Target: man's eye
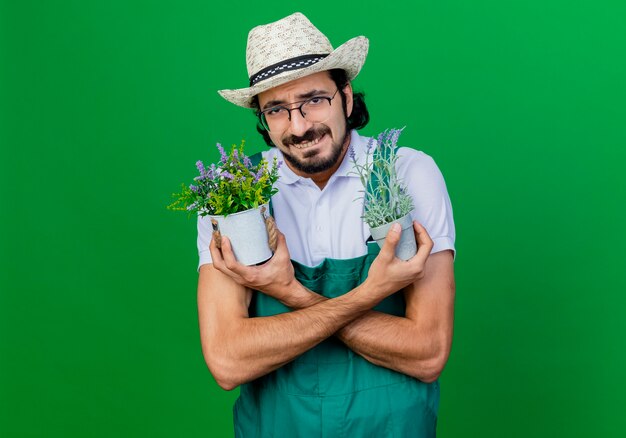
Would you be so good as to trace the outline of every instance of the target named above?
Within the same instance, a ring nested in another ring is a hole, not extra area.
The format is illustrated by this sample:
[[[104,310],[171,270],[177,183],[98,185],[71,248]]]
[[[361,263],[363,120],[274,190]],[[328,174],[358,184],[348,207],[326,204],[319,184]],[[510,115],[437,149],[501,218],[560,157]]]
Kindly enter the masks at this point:
[[[278,116],[287,112],[285,108],[283,107],[275,107],[265,111],[266,116],[271,116],[269,117]]]
[[[324,100],[324,98],[322,97],[314,97],[307,101],[307,104],[312,105],[317,105],[321,104]]]

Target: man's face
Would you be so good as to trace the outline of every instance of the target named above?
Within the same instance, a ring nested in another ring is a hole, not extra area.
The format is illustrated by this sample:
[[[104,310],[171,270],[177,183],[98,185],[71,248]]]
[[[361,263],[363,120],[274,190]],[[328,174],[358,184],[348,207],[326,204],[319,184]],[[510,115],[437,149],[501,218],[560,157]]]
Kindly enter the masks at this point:
[[[321,96],[332,97],[337,89],[328,72],[324,71],[292,81],[261,93],[258,96],[259,106],[261,110],[279,105],[283,105],[289,108],[294,108],[291,112],[291,119],[282,130],[278,131],[273,130],[269,132],[270,137],[275,145],[281,150],[290,168],[302,176],[315,174],[337,168],[349,144],[349,133],[347,129],[347,118],[352,112],[352,90],[349,84],[343,89],[346,96],[346,112],[344,112],[339,92],[331,102],[329,119],[321,123],[313,123],[305,119],[297,109],[297,105],[290,105],[294,102],[300,102],[314,96]]]

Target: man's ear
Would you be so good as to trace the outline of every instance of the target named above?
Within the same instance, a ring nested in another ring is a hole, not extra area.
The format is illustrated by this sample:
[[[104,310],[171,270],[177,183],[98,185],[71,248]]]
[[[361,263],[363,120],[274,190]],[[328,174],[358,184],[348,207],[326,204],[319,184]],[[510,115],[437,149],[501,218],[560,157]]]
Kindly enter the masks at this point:
[[[346,103],[346,117],[350,117],[353,109],[353,92],[350,81],[344,86],[343,91],[345,95]]]

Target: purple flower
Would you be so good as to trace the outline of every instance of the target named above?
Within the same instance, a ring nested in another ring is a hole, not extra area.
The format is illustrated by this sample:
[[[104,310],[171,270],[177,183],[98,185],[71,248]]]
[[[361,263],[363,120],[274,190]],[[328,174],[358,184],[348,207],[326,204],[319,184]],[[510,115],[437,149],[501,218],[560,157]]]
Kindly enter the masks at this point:
[[[277,169],[280,169],[283,164],[283,163],[282,159],[281,161],[278,161],[277,164]]]
[[[224,178],[232,181],[234,179],[234,175],[233,175],[227,171],[222,171],[220,175],[221,176]]]
[[[238,161],[239,159],[238,153],[237,149],[233,149],[233,161]]]
[[[189,187],[191,191],[194,191],[192,192],[197,193],[199,189],[199,187],[194,185],[190,185]]]
[[[382,132],[378,135],[377,140],[377,142],[379,146],[382,145],[382,144],[386,138],[386,132]]]
[[[201,181],[205,179],[206,177],[206,175],[201,175],[196,177],[195,176],[194,181]]]
[[[196,163],[196,166],[200,174],[200,175],[204,175],[205,171],[205,168],[202,161],[198,160]]]
[[[222,163],[226,163],[228,161],[228,157],[224,149],[220,143],[217,143],[217,146],[216,146],[220,153],[221,157],[221,161]]]
[[[243,158],[243,162],[245,167],[249,169],[252,167],[252,163],[250,159],[246,156],[244,154]]]
[[[185,208],[189,211],[190,211],[196,208],[197,207],[197,203],[195,202],[191,204]]]
[[[208,169],[206,174],[207,178],[211,179],[212,180],[214,179],[217,172],[215,164],[211,164],[211,167]]]
[[[374,146],[374,143],[375,141],[373,137],[369,139],[367,147],[367,153],[369,154]],[[380,143],[382,134],[380,134],[376,140],[379,144]]]
[[[262,177],[264,172],[264,168],[262,167],[260,168],[259,168],[257,173],[255,175],[254,173],[254,178],[253,182],[256,183],[258,182],[261,177]]]
[[[401,133],[401,130],[399,129],[392,129],[391,131],[390,129],[389,135],[393,148],[395,149],[399,137]]]
[[[353,146],[351,145],[349,149],[349,157],[350,157],[352,161],[356,161],[356,154]]]

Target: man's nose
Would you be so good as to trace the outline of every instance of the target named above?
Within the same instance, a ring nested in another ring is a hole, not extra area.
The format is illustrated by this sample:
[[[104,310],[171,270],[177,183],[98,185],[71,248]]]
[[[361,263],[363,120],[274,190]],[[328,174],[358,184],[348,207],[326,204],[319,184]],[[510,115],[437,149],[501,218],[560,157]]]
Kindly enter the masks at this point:
[[[302,114],[298,108],[294,108],[291,112],[290,123],[290,130],[293,135],[298,136],[302,136],[311,126],[310,122],[304,118]]]

